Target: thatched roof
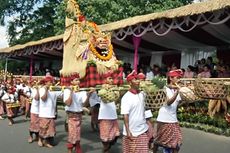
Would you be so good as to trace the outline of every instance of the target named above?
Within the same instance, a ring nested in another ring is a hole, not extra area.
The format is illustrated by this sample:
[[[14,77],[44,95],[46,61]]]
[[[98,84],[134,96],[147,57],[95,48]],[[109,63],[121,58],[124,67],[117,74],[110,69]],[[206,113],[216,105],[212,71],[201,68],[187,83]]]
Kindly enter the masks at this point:
[[[210,1],[199,3],[195,3],[177,8],[169,10],[162,12],[152,13],[150,14],[137,16],[125,19],[107,24],[101,25],[98,27],[104,31],[112,31],[124,28],[129,26],[138,24],[139,23],[150,22],[148,21],[156,20],[164,18],[169,18],[169,19],[182,17],[185,16],[190,16],[208,12],[210,12],[226,8],[230,8],[230,0],[210,0]],[[23,49],[32,46],[40,45],[41,44],[58,40],[61,40],[63,37],[63,35],[59,35],[57,36],[49,37],[41,40],[28,42],[22,45],[16,45],[11,47],[5,48],[0,49],[0,53],[8,53]]]
[[[49,42],[59,40],[63,38],[63,34],[61,35],[50,37],[36,41],[32,41],[21,45],[21,44],[6,48],[4,48],[0,49],[0,53],[8,53],[18,50],[23,49],[27,47],[38,45]]]
[[[101,26],[102,29],[106,29],[107,31],[111,31],[127,27],[127,26],[134,25],[140,23],[147,22],[153,20],[164,18],[169,18],[169,19],[181,17],[185,16],[189,16],[210,12],[228,7],[230,7],[230,0],[212,0],[208,1],[200,3],[195,3],[188,5],[180,7],[173,9],[167,10],[162,12],[152,13],[150,14],[137,16],[125,19],[111,23],[102,25]]]

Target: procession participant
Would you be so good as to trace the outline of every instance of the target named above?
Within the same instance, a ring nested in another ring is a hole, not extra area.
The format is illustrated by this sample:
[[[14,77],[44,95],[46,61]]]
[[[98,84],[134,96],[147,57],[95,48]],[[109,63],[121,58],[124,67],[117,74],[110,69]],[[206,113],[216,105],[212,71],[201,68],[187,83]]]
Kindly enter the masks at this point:
[[[5,91],[1,85],[0,90],[0,120],[1,120],[5,119],[1,116],[4,115],[4,104],[2,100],[1,100],[5,93]]]
[[[13,111],[14,107],[13,109],[12,104],[16,102],[16,100],[14,96],[15,91],[13,87],[12,86],[8,84],[6,88],[6,92],[5,93],[1,99],[2,101],[6,103],[6,107],[7,117],[9,121],[9,126],[13,125],[14,121],[13,119],[14,115],[14,109]]]
[[[122,143],[123,153],[148,153],[148,144],[149,140],[147,135],[148,127],[149,129],[147,122],[145,118],[145,106],[144,99],[145,101],[145,96],[144,92],[140,92],[139,89],[140,82],[137,78],[137,75],[135,71],[134,71],[127,76],[127,82],[130,84],[131,88],[125,94],[122,98],[121,101],[121,112],[124,116],[123,134],[123,138]]]
[[[102,142],[103,146],[103,151],[104,153],[108,153],[112,145],[113,145],[116,143],[117,139],[119,136],[120,135],[118,122],[117,118],[116,105],[114,101],[112,102],[108,102],[101,100],[100,105],[98,118],[99,122],[99,126],[100,138]],[[113,82],[112,75],[110,72],[105,75],[105,84],[103,84],[103,88],[104,88],[107,90],[113,87]]]
[[[65,108],[68,118],[68,136],[67,145],[68,153],[72,153],[73,148],[75,148],[76,153],[82,153],[81,146],[80,147],[81,128],[82,117],[83,111],[83,107],[85,107],[89,105],[89,98],[91,93],[95,91],[94,90],[90,90],[88,93],[85,91],[78,91],[77,87],[79,87],[80,83],[79,78],[76,78],[71,81],[71,86],[69,86],[69,88],[64,89],[63,100],[66,105]]]
[[[93,131],[97,131],[95,130],[98,129],[98,117],[100,105],[100,101],[101,101],[99,97],[100,96],[98,96],[96,91],[94,91],[91,95],[89,99],[90,108],[92,109],[90,109],[91,115],[91,127]]]
[[[16,78],[15,81],[16,91],[18,94],[18,99],[20,104],[20,108],[19,109],[21,113],[21,115],[24,115],[25,113],[25,107],[26,109],[25,103],[25,99],[23,95],[23,89],[24,87],[22,78]]]
[[[32,80],[30,83],[32,88],[31,89],[31,94],[32,102],[30,112],[30,120],[29,135],[28,142],[31,143],[34,141],[37,141],[39,138],[39,94],[38,87],[36,87],[36,82],[37,84],[36,80]],[[33,139],[33,134],[35,134],[35,139]]]
[[[169,149],[174,153],[180,152],[179,151],[180,147],[182,143],[182,135],[180,127],[177,118],[177,107],[179,103],[181,100],[181,98],[179,94],[179,87],[177,84],[179,80],[179,78],[183,76],[183,74],[181,70],[173,70],[168,73],[168,77],[167,80],[168,86],[166,86],[166,94],[168,98],[167,103],[160,108],[157,119],[157,132],[154,144],[154,147],[153,152],[156,153],[157,151],[158,146],[162,146],[165,148]]]
[[[62,91],[50,91],[49,88],[52,85],[53,81],[53,77],[49,76],[46,76],[42,82],[44,82],[45,86],[41,87],[39,90],[39,97],[40,95],[39,104],[39,138],[38,145],[41,146],[45,146],[49,148],[52,148],[53,146],[50,142],[54,140],[54,137],[56,133],[55,121],[56,109],[57,98],[62,95]]]
[[[23,93],[25,106],[25,120],[27,120],[28,116],[29,118],[31,103],[30,104],[31,100],[32,93],[31,86],[29,82],[30,81],[24,81]]]

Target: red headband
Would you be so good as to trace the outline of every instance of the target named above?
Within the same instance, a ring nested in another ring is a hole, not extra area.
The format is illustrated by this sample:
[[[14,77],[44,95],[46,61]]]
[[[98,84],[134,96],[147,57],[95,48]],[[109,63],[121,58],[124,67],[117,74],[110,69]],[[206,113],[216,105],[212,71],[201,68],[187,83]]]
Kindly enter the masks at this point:
[[[183,71],[180,69],[176,69],[178,70],[173,70],[169,71],[168,76],[171,77],[182,77],[183,75]]]
[[[138,79],[145,79],[146,77],[143,73],[139,73],[137,76]]]
[[[135,70],[133,70],[127,77],[126,79],[128,83],[129,82],[133,80],[133,79],[137,79],[137,75]]]
[[[54,78],[51,76],[46,76],[43,80],[45,82],[49,82],[47,81],[53,82]]]

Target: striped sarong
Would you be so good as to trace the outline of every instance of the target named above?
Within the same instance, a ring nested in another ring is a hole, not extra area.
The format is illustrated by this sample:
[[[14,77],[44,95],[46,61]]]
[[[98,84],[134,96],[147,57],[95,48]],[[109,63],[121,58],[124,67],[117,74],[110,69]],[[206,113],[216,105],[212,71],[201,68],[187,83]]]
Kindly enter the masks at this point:
[[[178,149],[178,151],[182,143],[182,133],[180,128],[179,123],[166,123],[158,122],[157,125],[157,132],[155,140],[155,144],[168,148]]]
[[[31,113],[30,116],[30,124],[29,131],[32,132],[39,132],[39,118],[38,114],[35,114]]]
[[[40,129],[39,130],[39,135],[41,138],[45,138],[54,137],[56,133],[56,131],[55,122],[53,118],[40,118],[39,125]]]
[[[99,120],[99,121],[100,137],[103,143],[104,142],[109,142],[113,141],[117,136],[118,138],[120,134],[119,127],[117,119],[113,120]]]
[[[77,144],[75,143],[80,141],[81,133],[81,127],[82,117],[82,113],[78,113],[74,114],[68,115],[68,142],[72,144]]]
[[[136,137],[133,137],[132,140],[128,139],[128,137],[127,136],[123,136],[122,145],[123,153],[148,153],[149,151],[148,145],[149,143],[149,139],[147,133],[144,133]]]

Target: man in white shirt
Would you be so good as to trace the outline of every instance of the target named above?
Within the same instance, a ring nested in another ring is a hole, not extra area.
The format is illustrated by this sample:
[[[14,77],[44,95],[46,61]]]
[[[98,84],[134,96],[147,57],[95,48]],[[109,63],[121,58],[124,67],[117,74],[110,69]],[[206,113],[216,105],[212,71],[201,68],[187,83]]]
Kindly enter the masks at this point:
[[[154,142],[154,144],[153,153],[157,153],[158,146],[162,146],[171,152],[175,153],[179,153],[180,147],[182,143],[182,134],[177,117],[177,107],[180,103],[181,99],[179,92],[179,88],[181,88],[176,84],[178,83],[180,78],[183,76],[183,72],[179,69],[175,70],[173,70],[169,71],[167,80],[166,93],[167,99],[166,104],[161,107],[158,112],[157,121],[157,129],[156,136]]]
[[[144,93],[139,91],[139,87],[140,83],[138,79],[137,80],[137,75],[135,71],[134,71],[127,76],[127,81],[130,85],[131,87],[129,91],[122,97],[121,102],[121,112],[124,116],[123,135],[123,140],[122,145],[123,149],[123,153],[128,153],[132,152],[139,153],[148,153],[148,145],[149,141],[147,133],[149,127],[145,118],[145,105],[144,101],[145,99],[145,95]]]
[[[25,120],[27,120],[28,116],[29,118],[31,103],[31,99],[32,93],[31,86],[29,82],[30,81],[24,81],[24,86],[22,90],[23,90],[24,101],[25,105]]]
[[[64,103],[66,104],[65,109],[66,112],[68,117],[68,140],[67,145],[68,153],[72,153],[73,148],[75,148],[76,152],[77,153],[82,153],[81,147],[80,144],[81,124],[82,120],[83,107],[88,106],[89,104],[89,98],[91,93],[94,92],[94,89],[90,90],[88,93],[85,91],[78,91],[78,89],[73,87],[78,87],[80,84],[79,78],[76,78],[71,81],[71,86],[70,86],[64,90],[63,99]]]
[[[18,94],[18,98],[20,105],[20,106],[19,110],[21,115],[24,115],[25,113],[26,104],[25,103],[25,99],[23,93],[23,89],[24,87],[22,78],[17,78],[15,79],[16,87],[16,91]]]
[[[13,125],[14,123],[14,122],[13,118],[15,114],[14,113],[12,105],[13,104],[17,101],[15,101],[15,95],[14,97],[15,91],[14,87],[8,84],[6,87],[6,92],[4,92],[4,94],[1,99],[2,101],[6,103],[6,107],[7,117],[9,121],[9,126]]]
[[[100,138],[102,142],[104,148],[103,151],[104,153],[108,153],[112,145],[116,143],[116,141],[120,134],[119,129],[119,127],[117,119],[116,105],[114,101],[112,102],[106,102],[101,100],[98,118],[99,122]],[[107,90],[113,86],[113,80],[111,75],[113,74],[109,73],[106,75],[105,76],[105,86]]]
[[[43,80],[45,84],[46,85],[39,89],[40,100],[39,107],[39,119],[40,117],[39,126],[40,127],[39,134],[39,138],[38,145],[41,146],[45,146],[50,148],[54,147],[51,145],[51,141],[53,141],[53,139],[56,133],[55,120],[56,112],[56,108],[57,98],[63,93],[60,91],[49,91],[49,87],[52,85],[53,81],[53,77],[49,76],[46,76],[44,80]]]
[[[26,94],[30,97],[31,97],[32,101],[30,112],[30,120],[29,135],[30,133],[28,140],[29,143],[32,143],[33,141],[37,141],[39,137],[38,134],[39,136],[39,95],[38,91],[39,92],[37,87],[35,87],[36,82],[37,81],[33,80],[32,79],[30,83],[32,88],[31,89],[31,94],[29,93]],[[33,139],[33,134],[35,134],[35,139]]]

